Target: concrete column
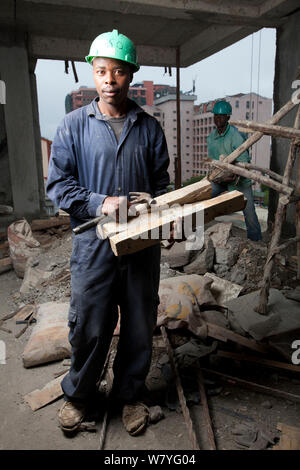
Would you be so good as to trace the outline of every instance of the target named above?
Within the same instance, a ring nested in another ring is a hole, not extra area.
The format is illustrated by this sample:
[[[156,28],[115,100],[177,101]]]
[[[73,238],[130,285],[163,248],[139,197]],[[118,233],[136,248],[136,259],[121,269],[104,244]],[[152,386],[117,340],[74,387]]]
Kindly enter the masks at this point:
[[[42,212],[43,188],[43,182],[40,169],[42,162],[40,154],[40,134],[37,109],[37,99],[34,73],[30,71],[27,50],[22,40],[4,41],[0,47],[0,75],[6,86],[6,103],[4,107],[5,123],[7,139],[12,196],[15,217],[25,216],[29,219],[40,216]]]
[[[296,89],[291,87],[293,83],[298,77],[298,83],[293,84],[300,90],[299,70],[300,62],[300,11],[288,17],[288,21],[284,25],[277,29],[277,42],[274,87],[274,112],[278,111],[286,102],[290,100]],[[270,168],[274,171],[282,175],[284,171],[289,150],[289,139],[272,138],[272,150]],[[287,208],[287,222],[284,226],[283,230],[283,234],[289,236],[295,234],[295,204],[290,204]],[[272,190],[270,190],[269,217],[268,223],[273,222],[277,205],[278,195]],[[296,108],[282,119],[279,124],[292,127],[294,123],[296,112]],[[293,173],[292,178],[296,180],[296,163]]]

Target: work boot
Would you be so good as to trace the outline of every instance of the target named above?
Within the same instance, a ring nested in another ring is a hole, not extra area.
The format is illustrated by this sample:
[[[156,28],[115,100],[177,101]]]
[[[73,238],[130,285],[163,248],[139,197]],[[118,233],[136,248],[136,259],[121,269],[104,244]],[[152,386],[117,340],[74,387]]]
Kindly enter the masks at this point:
[[[76,403],[68,401],[64,401],[64,403],[60,409],[58,413],[58,418],[61,429],[66,432],[72,432],[76,431],[79,427],[85,416],[86,409],[83,404]]]
[[[144,404],[140,402],[136,402],[136,403],[124,405],[122,412],[122,419],[124,426],[127,431],[131,436],[135,436],[140,434],[144,431],[147,426],[149,419],[149,408]]]

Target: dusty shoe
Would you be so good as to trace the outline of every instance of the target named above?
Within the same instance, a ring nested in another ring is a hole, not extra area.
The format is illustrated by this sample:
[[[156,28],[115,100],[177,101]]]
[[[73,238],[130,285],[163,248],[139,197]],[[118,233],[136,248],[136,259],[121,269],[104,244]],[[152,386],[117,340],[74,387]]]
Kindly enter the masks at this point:
[[[85,414],[85,406],[81,404],[75,403],[69,401],[65,401],[58,413],[58,418],[61,429],[66,432],[70,432],[74,431],[79,428],[80,425],[84,418]]]
[[[127,431],[131,436],[135,436],[143,432],[146,427],[148,423],[149,415],[149,410],[147,406],[142,403],[138,402],[133,404],[124,405],[122,413],[122,419],[124,426]]]

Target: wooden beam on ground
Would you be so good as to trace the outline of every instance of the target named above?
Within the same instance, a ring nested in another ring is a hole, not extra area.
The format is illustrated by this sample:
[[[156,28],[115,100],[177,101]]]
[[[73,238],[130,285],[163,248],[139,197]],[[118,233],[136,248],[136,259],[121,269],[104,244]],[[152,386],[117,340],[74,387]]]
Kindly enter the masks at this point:
[[[247,338],[232,331],[226,328],[210,323],[206,323],[207,327],[207,335],[215,339],[225,342],[229,340],[239,344],[255,351],[265,354],[269,352],[268,348],[256,342],[255,340]]]
[[[257,123],[253,121],[243,120],[233,120],[229,123],[235,126],[241,126],[247,130],[249,129],[262,132],[267,135],[280,137],[287,138],[296,138],[300,139],[300,130],[288,127],[281,126],[268,124]]]
[[[41,230],[45,230],[50,228],[57,227],[63,225],[69,225],[70,223],[70,217],[68,216],[60,216],[56,217],[51,217],[47,219],[36,219],[31,222],[31,227],[32,231]]]
[[[197,362],[196,368],[197,378],[200,395],[201,399],[201,403],[203,407],[204,417],[206,425],[206,429],[209,442],[210,446],[210,450],[216,450],[216,445],[213,431],[212,422],[210,416],[208,404],[205,389],[203,377],[202,372],[198,363]]]
[[[237,191],[232,191],[211,199],[195,203],[187,204],[183,206],[178,205],[164,210],[149,213],[145,213],[131,220],[126,224],[116,224],[113,231],[111,231],[113,227],[110,223],[106,234],[106,224],[97,226],[98,234],[104,238],[109,235],[112,250],[116,256],[133,253],[142,249],[156,244],[165,239],[169,238],[171,225],[180,217],[184,222],[186,229],[188,224],[191,233],[193,228],[194,230],[196,225],[205,224],[219,216],[232,213],[244,209],[246,202],[243,194]],[[187,237],[190,233],[185,233]]]
[[[267,359],[250,355],[236,353],[228,351],[223,351],[217,350],[217,356],[235,360],[242,361],[251,362],[259,364],[268,367],[273,368],[277,368],[290,371],[296,372],[300,372],[300,365],[295,365]]]
[[[238,385],[244,388],[252,390],[256,392],[271,395],[278,398],[283,398],[289,400],[293,402],[300,403],[300,395],[294,394],[262,385],[232,376],[216,371],[210,369],[202,368],[202,371],[210,374],[217,375],[222,380],[232,385]]]
[[[28,403],[32,410],[35,411],[43,407],[52,402],[63,395],[63,391],[61,387],[61,382],[64,377],[68,372],[67,370],[64,375],[57,378],[51,381],[47,384],[41,389],[37,389],[31,392],[24,396],[24,400]]]
[[[168,354],[171,367],[174,377],[178,395],[182,411],[188,430],[189,437],[191,441],[191,443],[193,450],[200,450],[197,438],[195,433],[193,424],[186,402],[183,389],[180,378],[174,358],[172,347],[169,340],[165,327],[161,326],[160,328],[162,336],[163,337]]]
[[[7,258],[0,259],[0,274],[8,271],[12,269],[13,267],[12,262],[10,257],[5,257]]]

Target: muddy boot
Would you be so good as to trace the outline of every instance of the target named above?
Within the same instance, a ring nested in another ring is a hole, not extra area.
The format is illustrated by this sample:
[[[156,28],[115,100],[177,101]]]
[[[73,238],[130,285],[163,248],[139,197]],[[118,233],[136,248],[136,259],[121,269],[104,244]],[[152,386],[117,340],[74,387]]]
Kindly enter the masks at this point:
[[[58,413],[58,418],[60,426],[63,431],[67,433],[71,433],[79,429],[80,425],[83,420],[85,416],[86,410],[85,405],[68,401],[64,401],[64,403],[60,409]]]
[[[141,402],[135,402],[137,403],[124,405],[122,413],[122,419],[124,426],[127,431],[131,436],[135,436],[142,433],[145,429],[148,423],[149,419],[149,408]]]

